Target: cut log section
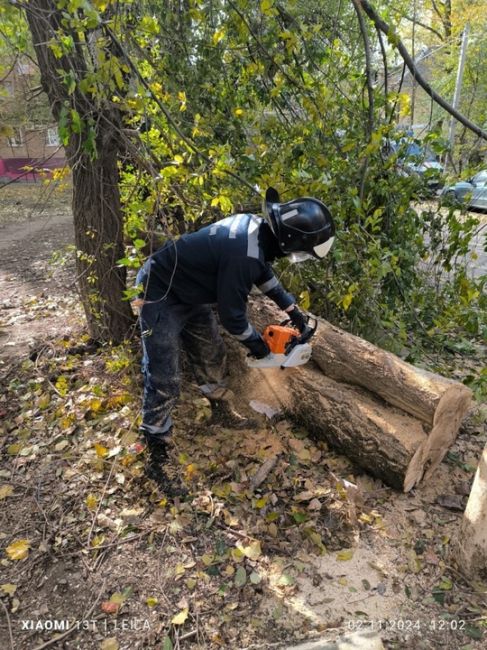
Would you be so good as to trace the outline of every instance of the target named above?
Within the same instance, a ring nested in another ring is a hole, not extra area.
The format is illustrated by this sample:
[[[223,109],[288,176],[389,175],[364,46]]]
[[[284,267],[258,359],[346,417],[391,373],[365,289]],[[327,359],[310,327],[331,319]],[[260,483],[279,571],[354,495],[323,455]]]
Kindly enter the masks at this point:
[[[417,451],[425,445],[427,437],[422,424],[419,420],[389,405],[360,388],[337,382],[325,376],[318,370],[308,368],[304,369],[292,369],[286,382],[289,386],[292,400],[292,413],[309,431],[323,438],[358,465],[397,489],[403,490],[411,463]]]
[[[300,379],[306,387],[306,395],[299,387],[297,381],[293,381],[290,390],[292,401],[291,409],[297,417],[306,419],[308,426],[372,473],[383,478],[389,484],[407,491],[431,476],[456,438],[461,422],[471,403],[472,393],[466,386],[407,363],[395,355],[319,319],[318,330],[312,342],[313,348],[312,362],[301,369],[285,370],[289,375]],[[282,312],[260,299],[250,305],[250,318],[259,328],[282,319]],[[346,407],[338,410],[340,390]],[[306,410],[313,415],[314,427],[310,417],[306,418]],[[374,449],[374,454],[367,453],[367,449]],[[305,410],[299,402],[307,403]],[[299,392],[300,400],[293,399]],[[347,425],[347,416],[353,426]]]

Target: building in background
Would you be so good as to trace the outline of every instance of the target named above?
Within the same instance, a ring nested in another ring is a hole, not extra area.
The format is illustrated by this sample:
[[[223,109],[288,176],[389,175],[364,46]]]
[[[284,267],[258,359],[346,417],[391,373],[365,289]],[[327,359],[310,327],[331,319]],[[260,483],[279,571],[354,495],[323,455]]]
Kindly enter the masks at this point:
[[[16,59],[7,71],[0,82],[0,184],[13,181],[20,182],[37,182],[50,175],[53,169],[66,167],[65,154],[59,139],[57,127],[53,122],[46,96],[42,91],[36,66],[30,60],[24,61]]]

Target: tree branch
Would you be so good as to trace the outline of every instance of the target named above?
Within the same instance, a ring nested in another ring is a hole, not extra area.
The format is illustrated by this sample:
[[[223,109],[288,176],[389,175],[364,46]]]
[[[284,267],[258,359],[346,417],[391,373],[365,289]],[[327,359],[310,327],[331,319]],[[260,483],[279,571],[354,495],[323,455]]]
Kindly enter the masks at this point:
[[[370,45],[367,31],[360,8],[359,3],[360,0],[351,0],[357,15],[360,30],[364,44],[365,62],[365,68],[368,97],[368,133],[370,139],[373,131],[374,101],[371,60]]]
[[[424,29],[429,31],[435,35],[442,41],[446,40],[445,39],[444,35],[443,35],[438,31],[434,28],[413,18],[406,15],[404,15],[403,18],[409,21],[414,23],[418,26],[423,28]]]
[[[398,51],[403,59],[405,64],[418,83],[435,102],[462,124],[481,138],[487,141],[487,132],[482,129],[453,107],[434,90],[419,71],[404,45],[396,33],[377,13],[367,0],[358,0],[363,10],[376,26],[379,29],[387,36],[389,41]]]

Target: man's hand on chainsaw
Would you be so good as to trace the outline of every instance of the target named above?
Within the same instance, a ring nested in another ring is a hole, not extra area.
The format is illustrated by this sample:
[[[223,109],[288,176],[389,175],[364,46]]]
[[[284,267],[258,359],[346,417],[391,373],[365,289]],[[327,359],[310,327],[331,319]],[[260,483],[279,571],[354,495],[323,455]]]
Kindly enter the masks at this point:
[[[301,334],[306,331],[307,327],[308,317],[295,306],[293,310],[288,313],[290,319],[293,325],[298,329]]]
[[[261,359],[267,356],[271,352],[267,344],[264,340],[260,334],[259,337],[249,341],[243,341],[242,343],[246,346],[250,353],[250,355],[257,359]]]

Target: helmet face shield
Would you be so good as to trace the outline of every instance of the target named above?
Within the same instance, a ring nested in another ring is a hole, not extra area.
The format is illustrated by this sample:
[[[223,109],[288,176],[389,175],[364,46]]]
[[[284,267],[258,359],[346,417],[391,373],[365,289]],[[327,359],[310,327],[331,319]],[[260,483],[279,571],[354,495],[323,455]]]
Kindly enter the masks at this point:
[[[331,248],[333,244],[335,237],[333,236],[328,239],[328,240],[317,246],[313,247],[313,255],[319,259],[323,259],[327,255]]]
[[[316,259],[311,254],[304,252],[293,252],[288,255],[287,254],[287,259],[292,263],[300,263],[304,261],[309,260]]]

